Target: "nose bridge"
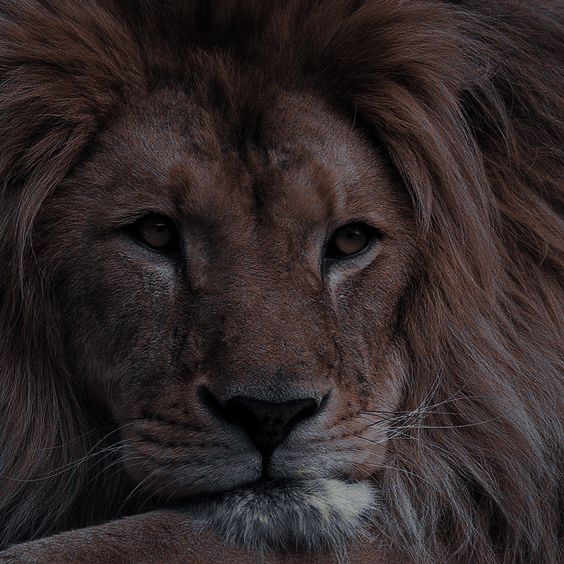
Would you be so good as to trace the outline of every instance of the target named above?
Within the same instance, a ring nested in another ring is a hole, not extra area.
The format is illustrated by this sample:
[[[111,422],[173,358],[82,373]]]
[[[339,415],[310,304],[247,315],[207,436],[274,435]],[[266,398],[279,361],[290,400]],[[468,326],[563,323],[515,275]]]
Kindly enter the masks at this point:
[[[262,271],[248,271],[243,276],[229,277],[229,283],[224,286],[220,303],[216,303],[216,320],[214,324],[214,343],[210,343],[210,364],[209,379],[218,396],[249,395],[271,401],[288,400],[306,393],[317,397],[328,386],[320,384],[319,378],[328,373],[328,365],[324,364],[329,357],[324,349],[323,325],[320,306],[307,291],[287,275],[267,275]]]
[[[304,288],[300,286],[299,281],[287,275],[277,273],[271,276],[254,276],[245,287],[237,290],[237,295],[232,297],[229,309],[236,327],[231,328],[239,333],[239,339],[243,341],[246,354],[268,355],[273,360],[276,355],[281,356],[281,360],[291,358],[301,358],[305,360],[309,343],[316,340],[319,324],[315,319],[319,314],[316,310],[315,303]],[[304,335],[309,336],[308,340],[304,339]]]

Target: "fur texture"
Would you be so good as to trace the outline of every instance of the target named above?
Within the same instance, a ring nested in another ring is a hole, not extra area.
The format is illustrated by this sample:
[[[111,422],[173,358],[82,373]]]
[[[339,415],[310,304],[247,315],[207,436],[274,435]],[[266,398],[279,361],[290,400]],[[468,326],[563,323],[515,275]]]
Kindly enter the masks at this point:
[[[375,488],[379,501],[371,515],[373,532],[380,537],[392,561],[560,563],[562,556],[562,416],[564,392],[562,373],[562,179],[564,175],[564,22],[560,1],[307,0],[186,2],[43,0],[0,0],[0,429],[0,547],[142,510],[134,495],[136,472],[123,472],[109,384],[85,386],[83,375],[94,370],[67,344],[101,341],[96,319],[71,308],[86,285],[64,285],[82,267],[70,264],[75,231],[89,220],[78,208],[65,211],[64,183],[90,182],[93,160],[111,134],[114,162],[126,158],[111,127],[125,115],[139,125],[152,109],[130,110],[158,89],[198,90],[199,99],[229,101],[223,110],[241,139],[257,131],[255,97],[265,101],[277,90],[306,92],[320,99],[383,158],[400,190],[409,195],[410,212],[403,212],[407,234],[413,221],[413,253],[387,303],[393,308],[383,332],[393,336],[393,380],[385,381],[393,402],[362,406],[362,417],[386,429],[385,455],[374,455],[369,436],[362,451],[372,456],[356,488]],[[234,536],[222,511],[234,516],[246,499],[242,489],[209,518],[228,536]],[[371,336],[374,318],[365,302],[357,301],[353,322]],[[287,530],[270,523],[261,538],[276,547],[287,541]],[[236,537],[257,546],[255,521],[251,512]],[[324,539],[337,535],[350,524],[343,511]],[[150,414],[144,419],[173,428],[175,417]],[[282,503],[271,515],[286,521],[292,504]],[[305,530],[293,536],[307,545],[321,542]],[[124,292],[107,307],[123,308],[133,294]],[[358,393],[348,381],[348,397],[370,396],[369,387]],[[201,79],[206,67],[221,75],[221,80]],[[367,281],[375,296],[382,280],[373,276]],[[92,289],[102,278],[93,268]],[[130,281],[125,273],[118,280],[124,289]],[[363,501],[353,520],[365,514]],[[227,490],[232,476],[221,474]],[[302,330],[304,342],[315,332]],[[101,310],[107,296],[97,295]],[[267,324],[253,334],[258,340]],[[309,509],[301,495],[303,515]],[[324,479],[318,467],[314,478]]]
[[[216,500],[206,500],[192,507],[190,513],[203,523],[219,531],[229,542],[244,546],[261,553],[268,549],[285,550],[289,548],[314,552],[325,550],[340,551],[351,538],[360,537],[369,530],[370,519],[374,512],[374,493],[368,484],[347,484],[339,480],[305,480],[294,483],[282,484],[274,489],[270,486],[263,491],[259,488],[243,488],[235,493]]]

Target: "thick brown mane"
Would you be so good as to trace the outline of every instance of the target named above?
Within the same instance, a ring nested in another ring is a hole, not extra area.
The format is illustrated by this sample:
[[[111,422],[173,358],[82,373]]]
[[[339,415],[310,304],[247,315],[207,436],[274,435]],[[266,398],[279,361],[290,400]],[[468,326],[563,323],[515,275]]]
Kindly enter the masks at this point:
[[[409,346],[409,368],[399,422],[390,442],[381,487],[384,496],[374,526],[396,558],[430,562],[558,562],[561,535],[563,381],[562,376],[562,183],[564,176],[564,14],[559,2],[475,1],[317,0],[169,2],[166,9],[157,1],[0,0],[0,445],[0,547],[117,516],[129,486],[113,464],[112,429],[100,426],[93,401],[84,397],[65,361],[56,304],[51,295],[55,274],[41,269],[43,242],[34,237],[38,210],[88,152],[99,133],[124,105],[168,81],[191,85],[191,61],[227,51],[245,67],[288,88],[317,91],[384,149],[415,203],[422,264],[402,302],[399,327]],[[225,111],[249,111],[234,105]]]

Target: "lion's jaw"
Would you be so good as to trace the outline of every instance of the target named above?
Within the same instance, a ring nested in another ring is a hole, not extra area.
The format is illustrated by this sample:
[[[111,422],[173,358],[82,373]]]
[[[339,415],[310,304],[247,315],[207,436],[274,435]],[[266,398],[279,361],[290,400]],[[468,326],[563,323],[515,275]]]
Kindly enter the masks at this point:
[[[370,484],[386,454],[387,419],[399,403],[402,384],[401,344],[395,333],[398,305],[409,280],[413,256],[412,223],[409,201],[376,149],[318,98],[273,91],[272,106],[251,110],[261,116],[255,138],[240,140],[244,124],[232,123],[214,108],[165,89],[126,113],[101,136],[98,147],[44,208],[45,216],[65,210],[64,228],[52,243],[67,248],[59,284],[69,358],[87,389],[96,394],[118,424],[123,465],[137,484],[132,494],[181,500],[230,538],[258,547],[290,545],[333,546],[360,531],[377,498]],[[266,458],[247,428],[226,416],[227,405],[239,397],[275,404],[306,401],[315,404],[314,413],[300,418]],[[345,264],[325,264],[321,257],[332,230],[354,221],[370,222],[383,235],[374,248]],[[174,217],[183,242],[174,258],[147,248],[132,239],[130,225],[147,211]],[[80,327],[99,328],[97,334],[81,332]],[[75,230],[70,242],[68,224]]]

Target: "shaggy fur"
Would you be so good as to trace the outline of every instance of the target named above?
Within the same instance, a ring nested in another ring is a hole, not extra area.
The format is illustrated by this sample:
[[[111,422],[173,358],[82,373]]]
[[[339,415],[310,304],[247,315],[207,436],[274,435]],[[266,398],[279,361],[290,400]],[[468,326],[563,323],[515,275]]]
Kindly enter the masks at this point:
[[[195,518],[219,531],[229,541],[262,552],[266,549],[284,550],[288,547],[317,552],[321,549],[341,550],[349,539],[367,532],[370,519],[374,512],[374,493],[367,484],[346,484],[339,480],[305,480],[294,483],[282,484],[276,490],[263,492],[255,488],[243,488],[234,494],[215,500],[195,504],[189,511]],[[267,503],[263,502],[266,493]]]
[[[107,431],[92,415],[95,400],[83,395],[66,357],[52,276],[38,268],[46,240],[37,238],[37,217],[65,178],[89,158],[99,136],[131,101],[140,99],[158,83],[191,83],[186,54],[200,49],[209,56],[225,52],[287,89],[312,91],[320,95],[385,152],[414,203],[419,266],[402,297],[396,321],[408,374],[390,428],[385,460],[373,478],[381,498],[373,516],[373,528],[394,561],[557,563],[561,561],[562,441],[563,380],[562,375],[562,180],[564,176],[564,25],[561,1],[304,0],[187,2],[43,0],[0,0],[0,477],[0,547],[117,517],[138,507],[123,508],[132,486],[105,454]],[[52,250],[52,264],[65,261]],[[284,541],[283,530],[273,544]]]

